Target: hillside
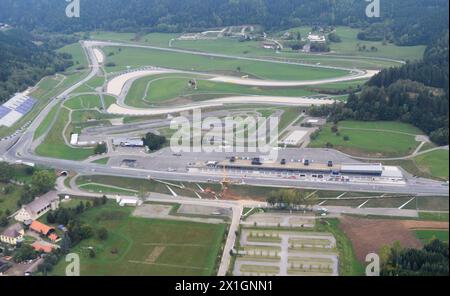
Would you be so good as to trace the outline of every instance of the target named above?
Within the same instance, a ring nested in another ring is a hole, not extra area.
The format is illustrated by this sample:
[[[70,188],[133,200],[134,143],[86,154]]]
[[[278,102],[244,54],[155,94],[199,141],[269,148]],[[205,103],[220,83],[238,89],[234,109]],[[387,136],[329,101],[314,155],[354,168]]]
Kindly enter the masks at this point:
[[[49,46],[35,41],[35,38],[29,34],[21,30],[12,29],[0,32],[0,102],[7,100],[13,93],[24,90],[27,87],[34,84],[46,75],[51,75],[57,72],[62,71],[73,63],[68,60],[69,56],[59,55],[55,54]]]
[[[1,0],[0,5],[0,20],[31,30],[59,32],[74,32],[98,30],[125,31],[149,31],[170,32],[193,31],[216,27],[249,24],[261,25],[268,31],[306,25],[346,25],[362,28],[361,40],[379,40],[384,39],[402,45],[427,44],[448,26],[448,8],[449,4],[447,0],[390,0],[389,5],[381,4],[381,17],[369,19],[365,14],[367,2],[360,0],[236,0],[229,1],[215,0],[139,0],[127,1],[127,6],[120,0],[107,0],[81,1],[81,18],[66,18],[65,12],[66,2],[58,0]]]

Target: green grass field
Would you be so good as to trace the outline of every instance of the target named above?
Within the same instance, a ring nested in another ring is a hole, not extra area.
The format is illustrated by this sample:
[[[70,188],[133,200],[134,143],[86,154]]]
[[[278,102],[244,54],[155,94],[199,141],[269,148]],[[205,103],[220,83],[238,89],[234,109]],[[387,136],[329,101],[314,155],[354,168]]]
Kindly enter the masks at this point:
[[[414,126],[410,124],[394,121],[352,121],[343,121],[338,124],[342,128],[348,128],[365,129],[376,130],[389,131],[401,133],[406,133],[416,135],[420,135],[425,134],[421,130]]]
[[[172,48],[178,48],[187,49],[195,51],[217,53],[241,56],[256,57],[267,57],[277,59],[288,59],[294,61],[299,61],[311,64],[315,64],[320,63],[324,65],[353,68],[374,69],[380,69],[398,65],[398,63],[392,61],[376,60],[369,55],[380,56],[384,56],[396,58],[398,54],[396,46],[390,45],[376,53],[369,54],[365,53],[359,54],[363,57],[359,57],[355,55],[357,39],[356,38],[357,31],[352,29],[348,33],[345,27],[338,28],[338,34],[342,30],[344,35],[347,35],[346,39],[351,43],[347,47],[343,47],[344,51],[332,52],[334,54],[346,55],[350,53],[352,57],[305,54],[297,52],[287,48],[280,52],[263,49],[260,42],[256,41],[243,42],[230,38],[223,38],[215,40],[172,40]],[[176,39],[181,34],[152,33],[142,36],[131,33],[99,32],[95,32],[91,34],[91,39],[108,40],[146,44],[161,47],[169,47],[169,43],[171,39]],[[422,47],[402,47],[407,49],[409,58],[419,56],[424,52]],[[311,29],[310,27],[293,28],[294,31],[298,29],[302,32],[302,36],[306,36]],[[283,32],[279,34],[281,36]]]
[[[358,122],[339,122],[339,135],[334,134],[331,129],[332,124],[326,124],[316,139],[311,141],[309,147],[314,148],[327,147],[327,143],[332,145],[332,147],[336,149],[352,155],[359,156],[392,157],[405,156],[413,152],[418,145],[413,135],[403,134],[405,130],[412,131],[412,127],[408,128],[402,124],[390,122],[373,124],[362,122],[360,126]],[[374,129],[376,128],[383,127],[383,131]],[[348,141],[344,140],[345,135],[349,137]],[[349,129],[350,126],[356,127]]]
[[[169,52],[157,50],[137,48],[105,47],[106,54],[115,53],[107,58],[107,62],[113,62],[117,66],[106,69],[109,71],[115,71],[123,69],[127,67],[140,67],[144,65],[150,65],[185,70],[218,73],[234,74],[240,76],[248,74],[248,75],[265,79],[288,80],[307,80],[322,79],[343,76],[347,74],[346,71],[331,69],[324,69],[293,65],[254,61],[240,60],[225,58],[208,57],[190,54]]]
[[[449,212],[445,213],[427,212],[419,212],[419,218],[420,220],[435,221],[448,222],[449,220]]]
[[[106,158],[102,158],[94,161],[91,163],[102,164],[106,165],[108,162],[110,158],[108,157],[104,157]]]
[[[83,109],[102,109],[102,105],[99,96],[95,95],[79,95],[81,96],[76,96],[68,100],[63,104],[70,109],[74,110]]]
[[[248,95],[288,96],[294,97],[309,96],[317,95],[318,94],[304,89],[305,88],[269,88],[244,86],[203,80],[198,76],[183,74],[173,75],[159,75],[141,78],[134,82],[126,98],[126,103],[131,106],[138,107],[147,107],[151,104],[167,104],[171,99],[180,98],[186,99],[194,101],[204,100],[217,98],[225,96]],[[188,86],[189,79],[196,78],[198,83],[198,89],[196,90]]]
[[[434,177],[445,180],[449,179],[449,150],[437,150],[415,157],[414,161],[418,167],[421,171],[431,175]]]
[[[214,275],[216,271],[216,264],[220,251],[226,227],[224,224],[208,224],[139,218],[131,216],[132,209],[120,207],[111,202],[105,206],[91,209],[81,215],[80,220],[97,228],[105,226],[108,230],[108,239],[104,241],[93,239],[83,241],[74,248],[72,252],[80,254],[81,260],[81,275],[85,276],[126,275],[133,275],[140,276],[147,275],[172,276],[176,275],[185,276],[205,276]],[[62,259],[53,271],[53,275],[64,275],[65,263]],[[93,247],[96,254],[95,258],[90,258],[87,254],[87,247]]]
[[[88,183],[86,184],[80,185],[79,188],[85,191],[97,193],[111,193],[118,194],[131,195],[135,195],[136,193],[135,191],[113,187],[108,186],[100,184],[96,184]]]
[[[57,114],[60,107],[60,104],[58,104],[53,107],[44,119],[36,130],[34,136],[34,138],[35,140],[39,138],[43,135],[47,132],[51,124],[55,118]]]
[[[21,193],[22,191],[20,187],[16,185],[11,185],[12,190],[13,189],[10,193],[6,194],[4,191],[4,187],[9,186],[3,183],[0,183],[0,216],[6,212],[8,210],[11,214],[15,212],[18,208],[17,203],[20,199]]]
[[[81,67],[83,68],[87,66],[87,62],[85,54],[80,44],[78,43],[72,43],[74,44],[67,45],[62,48],[58,50],[58,52],[63,53],[67,53],[72,55],[72,60],[74,64],[73,66],[67,69],[67,71],[75,70]]]
[[[414,232],[417,238],[423,242],[425,244],[429,243],[432,239],[438,239],[444,242],[448,243],[449,241],[449,231],[447,230],[416,230]]]
[[[39,155],[44,156],[63,159],[74,160],[83,160],[90,156],[94,154],[93,148],[88,148],[84,149],[80,148],[73,148],[65,145],[65,142],[62,133],[66,124],[69,120],[69,110],[62,108],[56,121],[53,127],[52,127],[56,132],[49,133],[42,144],[37,147],[35,152]],[[70,137],[68,140],[70,141]]]
[[[84,184],[93,183],[99,184],[116,186],[121,188],[126,189],[148,192],[157,192],[167,194],[171,194],[170,192],[164,184],[151,180],[137,179],[127,178],[108,176],[94,175],[96,176],[82,176],[76,179],[76,184],[79,186]],[[90,188],[94,190],[99,189],[106,193],[115,193],[114,189],[110,187],[104,187],[100,188]]]
[[[337,27],[337,34],[341,37],[342,41],[341,43],[331,43],[331,50],[341,54],[354,55],[389,58],[407,60],[416,60],[422,58],[426,46],[398,46],[391,44],[383,45],[381,41],[377,42],[363,41],[357,39],[357,35],[360,30],[347,27]],[[368,47],[374,46],[379,50],[375,52],[362,52],[357,50],[357,44],[359,43]]]

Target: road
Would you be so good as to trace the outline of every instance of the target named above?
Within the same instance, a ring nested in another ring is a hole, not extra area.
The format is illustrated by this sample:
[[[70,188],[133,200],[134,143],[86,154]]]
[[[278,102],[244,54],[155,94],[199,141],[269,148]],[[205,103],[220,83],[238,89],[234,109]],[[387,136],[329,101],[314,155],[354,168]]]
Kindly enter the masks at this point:
[[[155,46],[120,42],[103,41],[95,40],[87,41],[86,46],[89,47],[102,47],[107,46],[126,47],[130,47],[148,49],[168,52],[186,54],[218,58],[250,61],[263,62],[278,64],[285,64],[316,68],[329,69],[348,71],[355,74],[364,75],[368,73],[362,70],[331,66],[312,64],[303,63],[299,62],[285,61],[263,58],[244,57],[240,56],[214,53],[202,52],[195,51],[183,49],[160,47]]]
[[[77,88],[94,77],[101,69],[91,47],[84,43],[83,47],[89,62],[91,71],[85,78],[71,86],[50,102],[16,141],[3,155],[3,159],[11,163],[19,161],[37,164],[52,168],[72,171],[87,175],[105,175],[145,179],[151,178],[173,181],[199,182],[205,183],[210,180],[211,176],[199,173],[177,172],[166,172],[164,168],[154,169],[136,169],[82,162],[42,157],[34,154],[32,148],[34,134],[36,130],[53,107]],[[448,195],[448,186],[443,186],[441,183],[423,180],[415,180],[406,186],[382,184],[358,184],[348,183],[302,182],[295,180],[276,178],[252,177],[245,178],[246,185],[252,185],[276,187],[290,187],[350,191],[360,191],[432,195]],[[230,259],[230,250],[234,247],[235,235],[242,212],[243,205],[235,202],[221,201],[202,201],[196,200],[195,203],[213,203],[215,207],[219,204],[233,208],[233,217],[219,270],[219,275],[225,275]],[[241,182],[242,176],[230,176],[231,181]],[[218,182],[222,179],[218,177],[214,182]],[[181,198],[180,202],[188,202]]]

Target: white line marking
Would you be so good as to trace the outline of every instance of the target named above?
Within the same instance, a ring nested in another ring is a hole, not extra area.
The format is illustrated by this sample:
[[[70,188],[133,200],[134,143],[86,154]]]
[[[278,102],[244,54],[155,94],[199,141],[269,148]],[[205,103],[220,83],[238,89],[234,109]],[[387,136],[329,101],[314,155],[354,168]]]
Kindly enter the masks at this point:
[[[357,208],[361,208],[367,203],[371,200],[369,199],[367,200],[363,203],[358,206]]]
[[[170,188],[167,184],[166,186],[171,193],[174,197],[178,197],[178,195],[171,189],[173,188]]]
[[[196,184],[199,189],[203,192],[205,192],[205,190],[198,184]]]
[[[412,198],[408,201],[402,205],[397,209],[401,209],[400,210],[402,209],[408,204],[416,198],[417,197],[414,197]]]
[[[340,199],[342,197],[346,194],[348,193],[346,192],[344,192],[344,193],[340,195],[337,197],[336,198],[336,199]]]

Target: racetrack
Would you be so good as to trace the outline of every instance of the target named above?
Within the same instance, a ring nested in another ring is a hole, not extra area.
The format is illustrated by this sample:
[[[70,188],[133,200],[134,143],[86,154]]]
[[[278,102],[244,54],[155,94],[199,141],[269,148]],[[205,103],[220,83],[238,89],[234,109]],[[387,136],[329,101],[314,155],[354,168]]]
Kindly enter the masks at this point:
[[[298,106],[308,106],[330,104],[336,102],[330,99],[326,100],[313,99],[300,97],[251,96],[247,95],[226,97],[218,99],[213,99],[202,102],[181,106],[161,108],[136,108],[128,106],[125,102],[125,98],[134,81],[147,76],[162,74],[172,74],[179,73],[201,75],[207,77],[210,81],[226,83],[247,86],[270,87],[289,87],[315,85],[340,82],[345,82],[362,79],[367,79],[375,75],[379,71],[367,71],[351,69],[338,68],[341,70],[345,70],[350,73],[345,76],[332,78],[312,80],[287,81],[279,80],[269,80],[218,75],[207,73],[153,67],[132,71],[128,71],[113,78],[106,84],[106,93],[119,98],[117,103],[110,106],[107,111],[107,113],[129,115],[157,115],[191,110],[197,108],[205,108],[221,106],[227,104],[251,104],[255,103],[268,104]],[[95,47],[104,46],[140,47],[160,50],[172,52],[186,53],[198,55],[236,59],[243,59],[280,64],[286,64],[320,68],[338,69],[336,67],[332,67],[286,62],[253,58],[247,58],[224,55],[213,54],[174,49],[160,48],[124,43],[91,41],[85,43],[87,50],[91,50]]]
[[[329,99],[313,99],[301,97],[282,97],[260,96],[236,96],[232,97],[229,97],[217,99],[186,105],[180,107],[150,108],[144,109],[118,105],[119,104],[113,104],[108,108],[107,112],[113,114],[138,116],[151,115],[157,115],[181,112],[201,108],[209,108],[221,106],[228,104],[263,104],[280,105],[299,106],[306,107],[332,104],[336,101]]]

